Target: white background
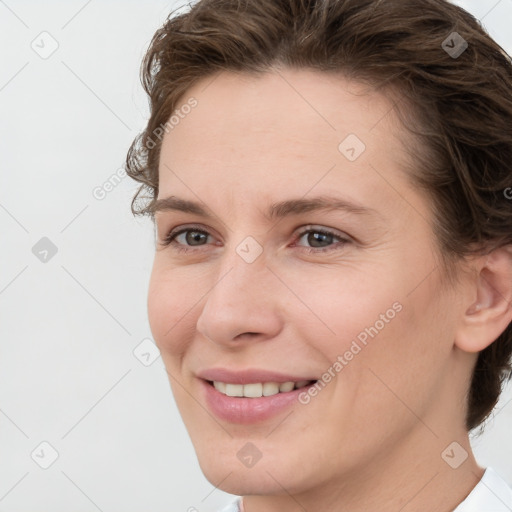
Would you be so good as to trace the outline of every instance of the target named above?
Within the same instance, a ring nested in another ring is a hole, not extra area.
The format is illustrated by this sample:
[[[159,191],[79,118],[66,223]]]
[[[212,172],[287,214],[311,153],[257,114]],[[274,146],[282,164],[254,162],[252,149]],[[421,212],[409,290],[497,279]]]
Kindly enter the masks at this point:
[[[142,1],[0,1],[0,236],[0,512],[187,511],[191,506],[202,512],[212,512],[231,499],[203,479],[192,447],[175,406],[160,357],[146,368],[132,352],[150,333],[146,309],[147,285],[152,264],[153,232],[149,219],[133,219],[128,206],[137,186],[127,177],[102,200],[95,199],[92,190],[107,181],[123,164],[130,142],[143,128],[148,116],[148,104],[139,81],[139,64],[153,34],[176,4],[162,0]],[[473,442],[478,459],[482,466],[491,465],[512,484],[512,387],[508,388],[485,434]],[[511,53],[512,0],[471,0],[458,2],[483,20],[486,29]],[[59,44],[57,51],[44,60],[30,46],[46,30]],[[48,237],[59,250],[47,263],[40,262],[31,249],[42,237]],[[47,469],[40,468],[31,455],[41,464],[50,462],[51,450],[39,444],[46,440],[58,453],[58,459]]]

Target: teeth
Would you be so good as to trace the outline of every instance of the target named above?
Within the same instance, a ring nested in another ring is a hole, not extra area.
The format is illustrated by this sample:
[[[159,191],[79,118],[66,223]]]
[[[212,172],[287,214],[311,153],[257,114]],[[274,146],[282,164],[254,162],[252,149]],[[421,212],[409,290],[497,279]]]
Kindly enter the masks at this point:
[[[226,384],[222,382],[218,382],[217,381],[213,382],[215,389],[225,394],[226,394]]]
[[[282,392],[288,392],[305,386],[312,381],[303,380],[305,381],[277,383],[273,382],[242,384],[233,384],[215,381],[213,383],[215,389],[224,394],[231,397],[239,397],[258,398],[264,396],[272,396]]]
[[[226,382],[225,387],[225,393],[227,396],[236,397],[243,397],[244,395],[244,385],[240,384],[227,384]]]
[[[261,397],[263,394],[263,384],[259,383],[255,383],[253,384],[249,384],[243,385],[243,396],[255,398],[256,397]]]
[[[279,385],[276,383],[272,382],[268,382],[263,384],[262,389],[263,387],[263,396],[271,396],[279,393]]]
[[[295,382],[286,382],[279,385],[279,391],[282,392],[288,392],[294,389],[295,384],[293,383]]]

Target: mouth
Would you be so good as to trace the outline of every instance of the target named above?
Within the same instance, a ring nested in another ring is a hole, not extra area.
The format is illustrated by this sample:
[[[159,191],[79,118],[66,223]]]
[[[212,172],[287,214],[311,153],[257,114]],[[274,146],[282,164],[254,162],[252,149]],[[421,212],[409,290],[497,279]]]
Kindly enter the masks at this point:
[[[316,380],[307,380],[280,382],[259,382],[243,384],[223,382],[221,381],[211,381],[207,380],[206,382],[220,393],[228,397],[235,398],[259,398],[272,396],[306,388],[316,383]]]
[[[259,370],[249,370],[242,372],[235,372],[222,369],[212,370],[204,372],[197,376],[202,389],[203,399],[207,409],[218,418],[231,424],[250,425],[264,422],[288,411],[294,405],[304,411],[300,396],[319,381],[314,379],[306,379],[301,377]]]

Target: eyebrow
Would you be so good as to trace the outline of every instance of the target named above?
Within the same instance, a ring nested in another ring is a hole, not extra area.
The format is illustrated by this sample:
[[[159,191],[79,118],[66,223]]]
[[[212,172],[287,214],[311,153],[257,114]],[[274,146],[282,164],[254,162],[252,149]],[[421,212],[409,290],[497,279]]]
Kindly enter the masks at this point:
[[[341,210],[351,214],[362,215],[381,215],[375,209],[361,205],[345,199],[329,196],[317,196],[319,197],[291,199],[271,204],[265,216],[270,221],[292,215],[298,215],[304,213],[315,211],[320,211]],[[150,213],[154,215],[156,212],[171,211],[178,211],[193,214],[207,218],[211,218],[215,217],[204,208],[201,203],[184,199],[174,196],[170,196],[162,199],[155,199],[150,206]]]

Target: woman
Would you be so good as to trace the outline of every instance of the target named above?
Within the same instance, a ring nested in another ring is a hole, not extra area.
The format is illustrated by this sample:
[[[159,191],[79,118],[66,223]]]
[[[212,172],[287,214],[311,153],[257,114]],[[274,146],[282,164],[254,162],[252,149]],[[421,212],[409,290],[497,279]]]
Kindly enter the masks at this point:
[[[358,512],[512,510],[512,491],[492,468],[480,468],[472,453],[467,432],[481,425],[498,400],[502,383],[510,376],[512,344],[512,202],[507,191],[512,184],[512,66],[509,58],[469,13],[443,0],[201,0],[186,13],[171,17],[155,35],[143,63],[143,83],[152,103],[147,129],[134,141],[127,157],[127,171],[150,195],[134,197],[131,210],[154,219],[157,241],[148,299],[150,326],[166,366],[172,390],[206,478],[223,491],[242,496],[229,510]]]

